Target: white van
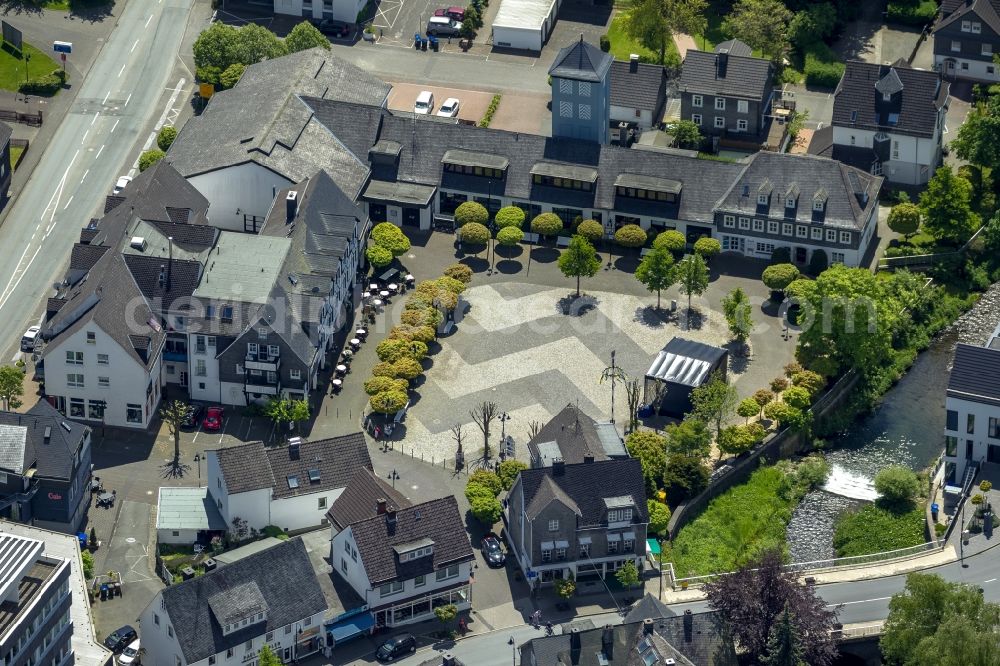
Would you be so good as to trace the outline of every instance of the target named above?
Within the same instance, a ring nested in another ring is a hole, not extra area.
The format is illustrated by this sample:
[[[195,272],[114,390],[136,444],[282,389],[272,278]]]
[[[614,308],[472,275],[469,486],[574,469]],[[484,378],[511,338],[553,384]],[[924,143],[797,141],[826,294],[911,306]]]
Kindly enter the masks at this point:
[[[40,326],[30,326],[24,334],[20,343],[20,348],[22,352],[29,352],[33,351],[35,342],[40,332]]]
[[[423,91],[419,93],[414,106],[414,114],[428,115],[433,111],[434,105],[434,95],[429,91]]]

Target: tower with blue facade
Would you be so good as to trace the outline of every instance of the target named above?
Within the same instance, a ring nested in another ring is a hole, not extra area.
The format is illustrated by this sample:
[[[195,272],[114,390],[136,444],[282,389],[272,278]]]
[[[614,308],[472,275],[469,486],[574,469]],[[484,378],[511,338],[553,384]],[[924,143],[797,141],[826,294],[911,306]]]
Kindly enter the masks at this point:
[[[582,139],[600,143],[608,143],[610,119],[610,73],[613,57],[594,46],[585,42],[581,34],[580,40],[562,49],[549,70],[552,94],[552,136]]]

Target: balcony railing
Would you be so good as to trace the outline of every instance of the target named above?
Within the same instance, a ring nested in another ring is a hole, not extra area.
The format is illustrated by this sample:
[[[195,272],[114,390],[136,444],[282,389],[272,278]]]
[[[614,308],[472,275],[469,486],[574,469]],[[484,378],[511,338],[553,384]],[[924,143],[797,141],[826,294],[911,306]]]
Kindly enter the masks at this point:
[[[245,367],[249,370],[256,370],[277,372],[280,367],[280,356],[259,355],[248,354],[245,358]]]

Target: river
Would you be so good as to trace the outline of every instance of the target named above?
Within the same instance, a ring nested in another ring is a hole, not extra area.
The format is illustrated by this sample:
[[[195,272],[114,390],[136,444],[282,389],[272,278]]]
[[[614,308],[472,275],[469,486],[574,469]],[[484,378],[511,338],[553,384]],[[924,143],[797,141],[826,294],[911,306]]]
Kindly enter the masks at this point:
[[[982,345],[986,342],[1000,318],[1000,282],[990,288],[973,308],[936,338],[927,350],[921,354],[906,375],[887,393],[873,413],[857,421],[843,433],[828,439],[827,459],[831,464],[831,474],[823,490],[810,492],[797,507],[788,526],[788,538],[791,561],[801,562],[835,557],[832,542],[834,522],[839,513],[876,497],[871,482],[876,472],[891,464],[902,464],[919,471],[933,463],[942,452],[945,414],[945,393],[955,342]]]

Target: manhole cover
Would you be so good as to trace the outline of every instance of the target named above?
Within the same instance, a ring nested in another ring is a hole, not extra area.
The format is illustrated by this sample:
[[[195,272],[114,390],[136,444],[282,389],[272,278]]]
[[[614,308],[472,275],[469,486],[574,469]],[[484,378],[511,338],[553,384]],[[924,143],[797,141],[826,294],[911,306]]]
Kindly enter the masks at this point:
[[[136,542],[136,540],[135,538],[129,537],[130,538],[126,538],[126,543],[131,544]]]

